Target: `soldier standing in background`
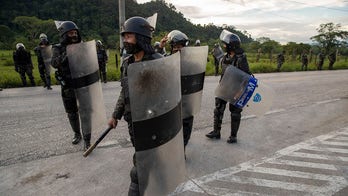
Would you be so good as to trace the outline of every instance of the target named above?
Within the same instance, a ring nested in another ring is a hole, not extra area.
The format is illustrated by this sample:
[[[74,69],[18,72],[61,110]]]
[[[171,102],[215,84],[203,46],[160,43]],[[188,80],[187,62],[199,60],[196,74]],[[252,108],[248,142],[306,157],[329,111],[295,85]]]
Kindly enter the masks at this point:
[[[301,56],[301,60],[302,64],[301,70],[303,71],[303,70],[307,71],[308,65],[308,57],[306,53],[306,51],[304,51]]]
[[[37,56],[38,68],[40,74],[41,80],[42,80],[44,84],[44,88],[48,87],[47,88],[47,90],[51,90],[51,82],[50,69],[50,65],[45,65],[43,54],[45,50],[50,50],[46,52],[51,52],[51,47],[49,47],[50,45],[48,41],[47,37],[45,34],[41,33],[39,37],[40,41],[39,45],[34,49],[35,52]]]
[[[321,51],[318,55],[318,63],[317,68],[318,70],[322,70],[323,65],[325,56],[323,51]]]
[[[30,52],[26,51],[25,47],[23,43],[17,43],[16,46],[16,51],[13,52],[13,58],[15,66],[15,71],[19,73],[22,81],[23,86],[27,86],[26,75],[25,75],[26,73],[30,80],[32,86],[35,86],[35,83],[32,70],[34,69],[33,66]]]
[[[214,56],[215,52],[215,50],[218,50],[219,49],[219,45],[216,43],[215,45],[214,43],[214,48],[212,49],[211,54],[213,54],[214,61],[215,71],[215,76],[218,76],[219,72],[219,60]]]
[[[106,64],[108,60],[108,57],[106,52],[101,41],[99,40],[97,40],[96,43],[97,55],[99,67],[100,75],[100,79],[105,83],[107,83],[106,68]]]
[[[277,70],[279,73],[282,66],[285,61],[284,53],[286,52],[283,51],[277,55]]]
[[[333,70],[333,66],[336,61],[336,53],[334,50],[333,52],[329,54],[328,58],[329,60],[329,64],[328,68],[329,70]]]

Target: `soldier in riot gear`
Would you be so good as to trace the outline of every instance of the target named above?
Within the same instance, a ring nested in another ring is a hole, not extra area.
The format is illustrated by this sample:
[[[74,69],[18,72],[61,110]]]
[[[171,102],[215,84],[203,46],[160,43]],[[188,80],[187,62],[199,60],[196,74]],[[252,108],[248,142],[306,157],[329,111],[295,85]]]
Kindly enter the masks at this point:
[[[285,61],[284,53],[286,52],[283,51],[277,55],[277,71],[279,72],[282,66]]]
[[[40,41],[39,45],[37,47],[36,46],[34,50],[37,56],[38,67],[40,75],[41,78],[44,83],[44,88],[48,87],[46,88],[49,90],[51,90],[51,79],[49,67],[51,65],[45,65],[44,59],[42,54],[44,49],[48,49],[50,48],[46,48],[50,45],[46,35],[42,33],[41,33],[39,37]]]
[[[195,46],[200,46],[200,40],[198,38],[195,42]]]
[[[189,40],[188,36],[180,31],[176,30],[172,30],[168,35],[164,37],[161,41],[160,47],[164,48],[164,47],[167,42],[170,44],[170,48],[171,48],[170,54],[173,54],[179,51],[184,47],[188,46],[189,44]],[[192,129],[193,125],[194,116],[190,115],[182,120],[183,124],[183,126],[184,146],[186,147],[191,136]]]
[[[164,57],[155,51],[151,44],[152,34],[154,29],[145,19],[141,17],[136,16],[126,20],[123,26],[121,33],[124,43],[124,48],[129,55],[124,59],[121,68],[121,91],[114,110],[113,114],[108,123],[111,127],[115,128],[119,120],[123,117],[128,124],[128,128],[132,144],[135,146],[134,135],[133,129],[129,95],[128,78],[128,69],[131,64],[136,62],[152,60]],[[134,155],[133,160],[134,167],[130,170],[131,183],[129,189],[129,195],[140,195],[139,188],[138,176],[136,166],[135,156]]]
[[[306,51],[304,51],[301,56],[301,60],[302,64],[301,68],[302,72],[303,70],[307,71],[308,67],[308,57]]]
[[[213,54],[215,69],[215,76],[218,76],[219,72],[219,60],[214,56],[215,50],[218,50],[219,46],[220,45],[216,43],[215,45],[214,43],[214,46],[211,52],[211,54]]]
[[[15,66],[15,71],[19,73],[22,81],[23,86],[27,86],[26,75],[25,75],[26,73],[30,80],[32,86],[35,86],[35,83],[32,70],[33,70],[33,66],[30,52],[26,51],[25,47],[23,43],[17,43],[16,46],[16,51],[13,52],[13,58]]]
[[[251,74],[246,56],[243,49],[241,47],[241,43],[240,39],[238,35],[231,33],[229,33],[224,36],[220,38],[224,46],[226,53],[222,59],[221,63],[222,71],[221,80],[227,67],[230,66],[234,66],[247,73],[247,74]],[[226,107],[227,102],[217,97],[215,98],[214,121],[214,130],[207,134],[206,133],[206,137],[213,139],[220,139],[221,135],[220,133],[221,127],[224,111]],[[230,103],[229,105],[229,109],[231,113],[231,134],[226,143],[237,143],[237,133],[240,125],[241,115],[242,109],[235,106]]]
[[[156,53],[161,53],[159,54],[165,55],[166,51],[165,52],[165,48],[161,48],[160,46],[160,42],[156,41],[154,44],[154,49]]]
[[[336,52],[334,51],[328,55],[329,63],[328,69],[331,70],[333,70],[333,66],[336,61]]]
[[[101,41],[99,40],[96,41],[97,53],[98,61],[100,73],[100,77],[103,82],[106,83],[107,83],[106,70],[106,64],[108,60],[108,57],[106,52]]]
[[[318,61],[317,68],[318,70],[322,70],[323,64],[324,64],[324,60],[325,56],[324,51],[321,51],[318,55]]]
[[[79,30],[77,26],[74,22],[70,21],[64,21],[58,29],[61,38],[60,43],[53,46],[52,65],[54,68],[58,69],[56,73],[56,79],[60,82],[61,86],[61,94],[63,101],[64,107],[68,117],[69,121],[74,133],[74,136],[72,142],[75,145],[79,143],[82,138],[80,130],[80,116],[78,107],[77,102],[76,94],[75,94],[72,82],[71,72],[69,67],[69,63],[67,55],[67,46],[72,44],[81,43],[81,38]],[[90,146],[91,134],[91,130],[82,130],[83,138],[85,142],[85,149],[88,149]]]

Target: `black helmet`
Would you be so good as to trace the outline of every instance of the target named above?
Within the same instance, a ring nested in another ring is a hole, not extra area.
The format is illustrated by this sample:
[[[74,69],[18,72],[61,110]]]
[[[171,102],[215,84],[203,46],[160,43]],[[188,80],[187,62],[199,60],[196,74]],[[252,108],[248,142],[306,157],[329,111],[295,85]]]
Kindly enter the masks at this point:
[[[225,35],[224,35],[221,40],[225,45],[226,43],[226,50],[229,51],[234,51],[239,48],[240,48],[241,42],[239,36],[233,33],[229,33]]]
[[[185,34],[178,30],[174,30],[172,31],[167,35],[168,39],[170,45],[175,45],[180,44],[184,46],[187,46],[189,44],[189,40],[186,34]]]
[[[69,31],[73,30],[77,30],[79,34],[79,31],[77,26],[74,22],[70,21],[65,21],[59,26],[58,30],[60,34],[61,37],[63,37],[63,35]]]
[[[154,30],[154,28],[150,25],[148,21],[142,17],[136,16],[134,17],[132,17],[126,20],[122,26],[121,36],[122,35],[123,37],[124,33],[136,33],[140,35],[142,35],[149,38],[152,38],[152,33]]]

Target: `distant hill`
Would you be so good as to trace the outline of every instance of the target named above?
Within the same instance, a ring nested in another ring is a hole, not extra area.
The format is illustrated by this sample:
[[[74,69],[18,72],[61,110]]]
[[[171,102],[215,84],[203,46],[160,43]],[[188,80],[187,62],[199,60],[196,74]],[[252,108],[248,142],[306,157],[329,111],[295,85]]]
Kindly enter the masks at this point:
[[[28,38],[28,41],[33,43],[37,41],[30,38],[37,39],[35,36],[27,35],[19,25],[14,23],[14,19],[19,16],[33,16],[41,20],[70,20],[75,22],[79,27],[84,38],[94,38],[103,40],[109,47],[115,47],[119,37],[118,20],[119,22],[118,1],[114,0],[81,0],[77,1],[59,0],[52,0],[48,1],[44,0],[11,0],[3,0],[0,10],[0,41],[2,47],[10,45],[14,42],[18,41],[19,37]],[[140,16],[147,17],[152,15],[157,12],[158,14],[156,30],[154,35],[157,40],[165,34],[163,33],[176,29],[181,31],[188,35],[193,43],[198,38],[204,43],[214,44],[223,28],[212,25],[195,25],[185,18],[183,14],[177,11],[175,7],[171,4],[167,4],[164,0],[156,0],[143,4],[139,4],[134,0],[126,0],[126,19],[135,16]],[[233,26],[228,26],[227,29],[239,35],[243,43],[247,43],[253,40],[239,31],[235,30]],[[55,31],[49,36],[54,42],[58,42],[58,38]],[[12,42],[6,45],[5,42]]]

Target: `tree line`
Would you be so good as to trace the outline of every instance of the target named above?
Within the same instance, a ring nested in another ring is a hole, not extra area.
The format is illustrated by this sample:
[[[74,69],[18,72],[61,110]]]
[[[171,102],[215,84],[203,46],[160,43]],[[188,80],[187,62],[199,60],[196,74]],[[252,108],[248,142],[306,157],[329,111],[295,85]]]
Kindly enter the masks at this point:
[[[119,45],[119,30],[118,1],[112,0],[81,0],[77,1],[57,0],[46,1],[44,0],[33,0],[29,1],[17,0],[6,0],[2,2],[0,18],[0,49],[14,49],[15,44],[19,42],[23,43],[29,48],[34,48],[39,41],[39,34],[44,33],[48,36],[50,43],[59,43],[59,36],[56,28],[54,24],[54,20],[62,21],[67,20],[74,21],[79,27],[83,40],[101,40],[107,48],[117,49]],[[193,24],[180,12],[176,10],[175,6],[162,0],[156,0],[143,4],[139,4],[134,0],[125,0],[125,9],[126,19],[135,16],[149,17],[155,13],[158,13],[156,29],[154,36],[153,41],[159,41],[164,35],[172,30],[177,29],[187,34],[193,44],[196,39],[200,40],[202,44],[212,46],[219,41],[218,38],[221,31],[225,29],[237,34],[240,38],[246,51],[256,53],[261,51],[270,55],[284,51],[289,54],[297,55],[310,50],[316,54],[323,51],[327,54],[332,51],[339,49],[342,55],[348,55],[347,42],[348,32],[341,30],[340,24],[328,23],[320,25],[317,30],[319,34],[310,38],[317,44],[313,45],[308,44],[291,42],[283,45],[267,37],[252,39],[246,31],[239,31],[233,26],[217,26],[213,24],[203,25],[197,25]]]

